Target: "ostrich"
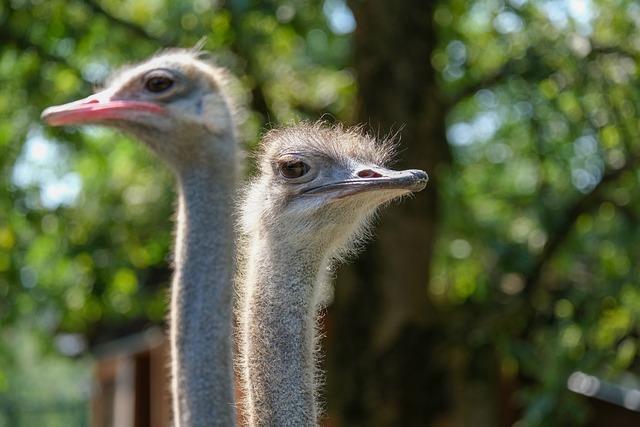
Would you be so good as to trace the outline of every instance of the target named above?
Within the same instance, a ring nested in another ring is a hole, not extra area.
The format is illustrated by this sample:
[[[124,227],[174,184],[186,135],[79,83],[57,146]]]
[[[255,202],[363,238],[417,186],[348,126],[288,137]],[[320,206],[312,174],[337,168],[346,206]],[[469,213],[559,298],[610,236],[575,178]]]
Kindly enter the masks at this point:
[[[258,175],[248,185],[240,203],[240,217],[238,225],[240,236],[238,293],[239,301],[236,307],[240,353],[237,363],[244,399],[241,408],[249,426],[316,426],[319,418],[318,393],[320,378],[317,368],[316,315],[329,294],[330,267],[356,252],[369,235],[370,225],[378,207],[399,197],[425,188],[429,177],[421,170],[394,171],[383,167],[390,159],[393,149],[391,142],[379,143],[364,134],[357,128],[346,129],[317,122],[302,124],[288,128],[270,131],[264,139],[258,161]]]
[[[116,74],[102,91],[79,101],[48,108],[41,114],[44,121],[53,126],[89,124],[111,126],[137,137],[172,168],[177,177],[178,195],[175,238],[174,273],[171,287],[170,330],[173,412],[178,426],[233,426],[235,418],[231,320],[233,308],[234,246],[231,196],[235,189],[238,160],[233,106],[228,95],[228,77],[225,71],[200,59],[196,51],[176,49],[160,53],[140,65],[127,68]]]

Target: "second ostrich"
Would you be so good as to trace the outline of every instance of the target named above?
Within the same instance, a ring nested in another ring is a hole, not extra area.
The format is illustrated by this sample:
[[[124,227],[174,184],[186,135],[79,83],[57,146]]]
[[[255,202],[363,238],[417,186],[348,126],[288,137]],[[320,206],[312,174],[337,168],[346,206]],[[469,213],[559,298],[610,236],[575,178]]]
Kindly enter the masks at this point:
[[[316,324],[317,312],[328,292],[331,266],[356,252],[366,238],[376,211],[380,206],[399,197],[425,188],[429,177],[421,170],[394,171],[384,167],[392,155],[392,143],[380,143],[361,133],[359,129],[345,129],[320,123],[308,123],[269,132],[264,139],[258,162],[258,176],[248,185],[241,207],[240,230],[241,236],[238,317],[241,355],[238,366],[245,398],[242,407],[249,426],[316,426],[319,418]]]

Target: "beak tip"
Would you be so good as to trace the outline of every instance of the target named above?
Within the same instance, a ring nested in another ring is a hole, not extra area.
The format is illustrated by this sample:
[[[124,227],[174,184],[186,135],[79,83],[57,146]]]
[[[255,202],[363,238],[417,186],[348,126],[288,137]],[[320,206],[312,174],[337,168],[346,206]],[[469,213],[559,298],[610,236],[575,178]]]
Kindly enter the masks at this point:
[[[413,191],[420,191],[426,188],[429,178],[428,174],[424,171],[415,169],[417,170],[412,170],[411,173],[413,176],[415,180],[416,189]]]
[[[46,123],[48,122],[49,113],[50,107],[42,111],[41,116],[40,114],[40,119]]]
[[[40,116],[41,121],[50,126],[57,126],[60,124],[56,122],[55,117],[55,107],[49,107],[42,111],[42,112]]]

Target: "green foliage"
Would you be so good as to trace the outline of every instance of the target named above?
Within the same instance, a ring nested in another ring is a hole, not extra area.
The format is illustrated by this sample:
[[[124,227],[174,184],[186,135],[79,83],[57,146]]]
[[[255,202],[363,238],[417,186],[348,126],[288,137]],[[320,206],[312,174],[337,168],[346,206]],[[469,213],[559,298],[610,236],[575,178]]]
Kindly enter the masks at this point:
[[[445,89],[457,101],[449,114],[448,136],[456,157],[444,183],[445,214],[430,291],[453,319],[473,311],[477,323],[465,335],[451,338],[466,346],[481,332],[485,345],[499,349],[497,358],[510,363],[515,377],[536,378],[536,386],[520,391],[526,425],[567,425],[582,422],[586,415],[577,402],[565,389],[568,375],[580,370],[615,379],[624,370],[637,371],[639,318],[638,291],[638,203],[639,127],[636,114],[640,104],[636,58],[638,4],[622,1],[614,7],[605,2],[588,2],[582,11],[572,9],[568,2],[520,2],[480,1],[442,3],[434,16],[445,36],[431,63],[440,70]]]
[[[34,333],[27,325],[14,325],[11,331],[3,331],[2,340],[10,345],[16,358],[13,364],[13,369],[3,371],[0,377],[0,391],[11,385],[11,393],[0,393],[0,426],[14,426],[45,425],[53,427],[83,426],[87,425],[89,408],[87,402],[91,388],[91,377],[92,363],[87,357],[70,360],[65,356],[52,354],[43,350]]]
[[[576,425],[588,417],[578,398],[566,390],[567,377],[577,369],[613,379],[625,369],[637,373],[640,317],[639,265],[640,215],[638,50],[640,9],[635,2],[594,0],[575,10],[579,2],[510,0],[441,1],[433,13],[441,41],[429,59],[440,77],[442,108],[448,110],[447,136],[454,155],[451,165],[435,171],[443,209],[439,240],[427,289],[453,347],[463,348],[471,354],[492,353],[504,378],[523,380],[515,398],[527,426]],[[92,343],[115,326],[135,320],[152,323],[163,322],[170,271],[171,219],[174,195],[172,174],[136,143],[107,129],[45,129],[37,118],[45,107],[85,96],[115,67],[144,58],[166,46],[191,47],[206,35],[205,47],[238,77],[248,112],[244,127],[247,147],[252,147],[263,127],[300,118],[329,117],[349,121],[354,117],[357,77],[349,67],[353,50],[351,34],[332,29],[325,13],[335,1],[176,1],[14,0],[0,4],[0,149],[0,331],[0,391],[23,387],[8,367],[18,365],[10,337],[21,327],[35,332],[43,347],[55,352],[53,337],[70,332],[85,334]]]

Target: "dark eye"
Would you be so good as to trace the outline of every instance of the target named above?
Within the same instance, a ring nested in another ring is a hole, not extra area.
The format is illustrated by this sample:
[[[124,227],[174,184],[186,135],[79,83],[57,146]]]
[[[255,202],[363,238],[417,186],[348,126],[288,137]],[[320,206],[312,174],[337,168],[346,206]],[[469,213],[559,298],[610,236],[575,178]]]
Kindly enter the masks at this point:
[[[174,82],[171,78],[164,76],[155,76],[150,78],[146,81],[145,88],[149,91],[155,93],[159,93],[165,91],[173,86]]]
[[[278,166],[280,174],[285,178],[289,179],[293,179],[301,177],[306,174],[309,170],[309,166],[305,163],[301,161],[296,160],[292,161],[281,162]]]

